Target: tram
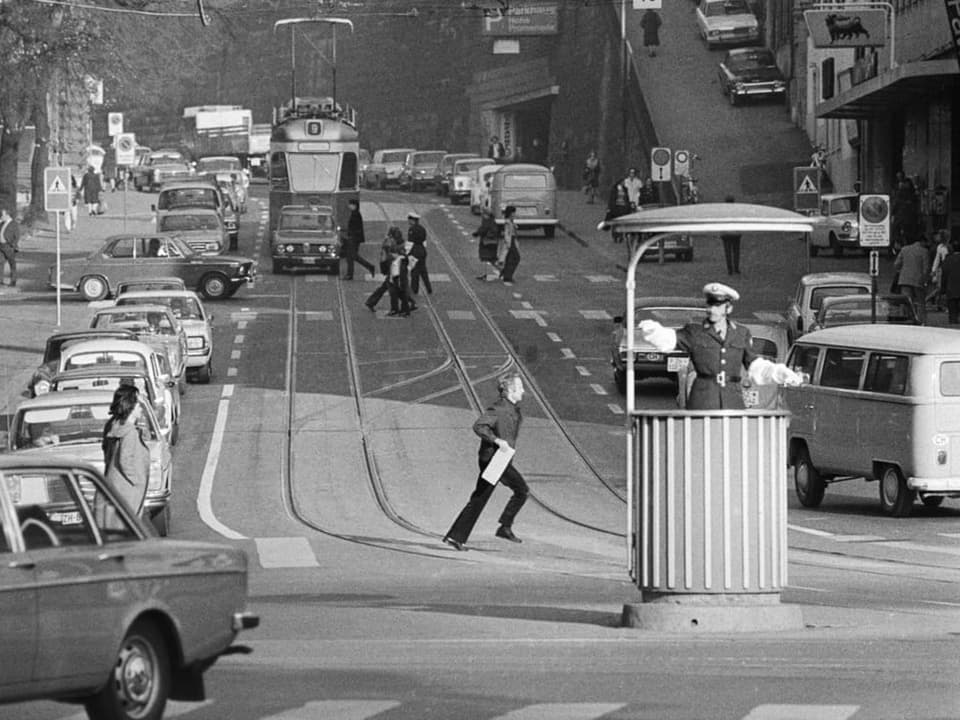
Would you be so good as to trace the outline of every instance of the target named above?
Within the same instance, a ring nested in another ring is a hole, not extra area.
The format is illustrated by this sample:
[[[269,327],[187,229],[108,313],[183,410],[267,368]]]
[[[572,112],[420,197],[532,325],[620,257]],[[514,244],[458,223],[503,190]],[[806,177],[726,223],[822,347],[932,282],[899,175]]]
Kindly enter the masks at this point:
[[[334,102],[332,98],[297,97],[274,111],[268,166],[269,178],[270,232],[276,228],[281,208],[287,205],[326,205],[333,207],[337,223],[345,230],[349,213],[348,201],[359,197],[358,171],[359,142],[354,110]]]

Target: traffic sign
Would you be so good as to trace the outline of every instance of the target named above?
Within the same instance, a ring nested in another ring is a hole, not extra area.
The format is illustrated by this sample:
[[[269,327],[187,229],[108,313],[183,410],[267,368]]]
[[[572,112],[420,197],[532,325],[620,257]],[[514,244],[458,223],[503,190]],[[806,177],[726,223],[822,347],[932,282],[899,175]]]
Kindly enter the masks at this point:
[[[864,194],[860,196],[859,209],[859,246],[864,247],[888,247],[890,243],[890,196],[885,194]]]
[[[109,136],[116,136],[123,133],[123,114],[118,112],[110,112],[108,115],[108,132]]]
[[[662,0],[633,0],[633,9],[638,10],[647,10],[649,9],[658,10],[662,9]]]
[[[49,211],[69,211],[71,207],[71,197],[72,193],[70,168],[64,167],[47,167],[44,171],[44,210]]]
[[[688,176],[690,171],[690,159],[688,151],[684,150],[675,150],[673,158],[673,171],[675,175],[683,177]]]
[[[821,190],[821,169],[814,167],[797,167],[793,168],[794,180],[794,203],[796,211],[818,210]]]
[[[116,164],[127,166],[133,165],[135,161],[135,150],[136,146],[135,135],[132,133],[123,133],[116,136]]]
[[[670,148],[656,147],[651,150],[651,179],[656,182],[669,182],[671,179],[671,172],[672,154]]]

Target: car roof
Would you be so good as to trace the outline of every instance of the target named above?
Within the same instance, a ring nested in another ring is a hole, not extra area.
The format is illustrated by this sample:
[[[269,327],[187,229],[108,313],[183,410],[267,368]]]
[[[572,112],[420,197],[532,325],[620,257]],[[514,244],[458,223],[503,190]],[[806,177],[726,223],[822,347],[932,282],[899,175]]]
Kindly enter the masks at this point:
[[[137,312],[160,312],[165,314],[171,312],[169,306],[162,304],[143,304],[145,305],[127,306],[113,306],[96,309],[94,316],[110,314],[123,314],[133,312],[131,308],[135,308]]]
[[[850,198],[859,197],[858,193],[854,193],[826,193],[821,195],[821,200],[826,200],[843,199]]]
[[[57,392],[45,393],[34,398],[26,399],[17,405],[17,411],[31,409],[49,407],[56,407],[69,404],[100,404],[105,402],[110,403],[114,394],[114,390],[66,390]]]
[[[814,331],[800,337],[796,342],[800,344],[832,345],[898,352],[913,354],[939,354],[960,355],[960,335],[954,329],[911,325],[898,325],[895,331],[891,331],[890,326],[885,324],[862,324],[841,326]]]
[[[119,338],[125,338],[136,335],[132,331],[120,328],[90,328],[88,327],[75,330],[62,331],[54,333],[48,336],[47,341],[54,339],[79,339],[89,335],[108,335]]]
[[[635,307],[652,308],[668,308],[672,307],[683,308],[705,308],[705,300],[701,297],[679,296],[672,296],[656,297],[648,296],[646,297],[640,297],[635,299]]]
[[[216,188],[216,181],[206,176],[194,176],[196,179],[188,180],[180,180],[163,183],[161,192],[165,190],[212,188]]]
[[[64,355],[70,355],[79,354],[83,352],[105,352],[109,351],[132,352],[136,352],[148,356],[158,353],[152,347],[138,340],[130,340],[110,338],[104,339],[95,339],[81,342],[70,346]]]
[[[552,173],[548,167],[542,165],[529,163],[511,163],[513,164],[502,165],[499,171],[504,173],[513,171],[526,172],[537,172]]]
[[[441,158],[445,160],[452,159],[461,159],[478,158],[481,156],[476,153],[447,153]]]
[[[853,272],[819,272],[817,273],[810,273],[802,276],[800,281],[804,286],[821,285],[830,285],[851,283],[871,285],[871,278],[867,273]]]
[[[410,152],[415,152],[417,149],[413,148],[395,147],[397,148],[383,148],[377,152],[383,153]]]
[[[17,452],[0,454],[0,471],[15,471],[20,468],[52,468],[57,469],[82,468],[94,474],[102,474],[96,467],[89,462],[70,455],[58,453],[44,453],[40,454],[29,452],[25,453]]]
[[[848,295],[831,296],[824,298],[821,310],[825,307],[845,303],[855,302],[859,304],[867,304],[871,302],[871,294],[850,294]],[[879,301],[897,303],[913,303],[906,295],[890,293],[885,294],[877,294],[876,298]]]
[[[143,376],[149,378],[149,372],[141,368],[112,365],[96,365],[88,367],[76,368],[56,372],[52,380],[104,376],[102,375],[117,376]]]
[[[198,161],[205,160],[230,160],[239,162],[240,161],[239,157],[232,155],[207,155],[199,158]]]
[[[161,297],[177,297],[192,298],[200,301],[200,297],[195,291],[186,289],[171,289],[167,290],[159,289],[154,290],[141,290],[124,293],[122,297],[131,299]]]
[[[219,217],[219,213],[215,208],[208,205],[179,205],[174,207],[160,211],[164,216],[182,214],[186,215],[201,214],[213,214]]]

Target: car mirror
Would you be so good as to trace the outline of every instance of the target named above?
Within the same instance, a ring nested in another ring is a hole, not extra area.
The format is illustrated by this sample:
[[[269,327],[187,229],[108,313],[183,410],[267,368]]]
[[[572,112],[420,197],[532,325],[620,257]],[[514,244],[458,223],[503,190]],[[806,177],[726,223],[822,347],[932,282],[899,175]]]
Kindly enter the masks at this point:
[[[152,212],[156,212],[157,211],[157,207],[155,204],[151,204],[151,210]]]
[[[614,316],[613,321],[614,324],[618,324],[618,325],[623,323],[623,316],[617,315],[619,316]]]

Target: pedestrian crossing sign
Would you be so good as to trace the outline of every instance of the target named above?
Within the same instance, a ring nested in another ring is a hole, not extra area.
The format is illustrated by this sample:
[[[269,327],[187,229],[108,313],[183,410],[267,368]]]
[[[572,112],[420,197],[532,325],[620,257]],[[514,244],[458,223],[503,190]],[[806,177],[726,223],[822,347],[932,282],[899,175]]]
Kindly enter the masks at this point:
[[[44,210],[49,211],[69,211],[71,206],[71,192],[70,169],[65,167],[46,167],[44,173]]]
[[[821,169],[814,167],[794,167],[794,203],[796,211],[818,211],[821,189]]]

